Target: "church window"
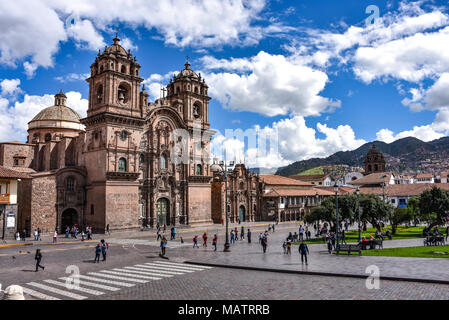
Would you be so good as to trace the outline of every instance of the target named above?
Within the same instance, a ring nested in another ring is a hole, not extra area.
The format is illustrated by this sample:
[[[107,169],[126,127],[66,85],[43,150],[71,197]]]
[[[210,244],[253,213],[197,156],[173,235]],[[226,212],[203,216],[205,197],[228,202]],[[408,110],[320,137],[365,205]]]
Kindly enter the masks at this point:
[[[100,73],[102,73],[104,69],[103,65],[101,66],[100,67]]]
[[[143,162],[144,164],[145,158],[143,154],[140,154],[139,161],[142,165]]]
[[[374,170],[377,171],[378,171],[378,166],[376,163],[374,166]]]
[[[126,87],[122,85],[121,84],[118,88],[118,99],[120,103],[126,103],[128,100],[128,91]]]
[[[368,165],[368,171],[371,172],[372,170],[372,169],[371,165]]]
[[[14,157],[14,166],[17,167],[23,167],[25,164],[25,159],[20,157]]]
[[[124,130],[120,132],[120,138],[122,141],[126,140],[126,139],[128,135],[128,133]]]
[[[103,86],[101,85],[99,85],[97,89],[97,103],[101,103],[102,102],[103,94]]]
[[[51,139],[51,134],[49,133],[48,132],[45,136],[45,141],[50,141]]]
[[[127,67],[123,66],[122,65],[121,70],[122,73],[126,73],[126,68]]]
[[[199,118],[200,116],[200,106],[198,104],[194,104],[193,111],[193,115],[195,118]]]
[[[199,88],[195,87],[194,92],[197,93],[198,93],[198,89]]]
[[[163,153],[160,158],[160,168],[162,169],[166,169],[168,166],[168,162],[167,155],[164,153]]]
[[[126,172],[126,159],[124,158],[120,158],[118,164],[118,171],[121,172]]]
[[[197,164],[196,169],[196,175],[202,175],[202,168],[201,164]]]
[[[91,208],[90,209],[91,215],[94,215],[94,204],[91,204]]]
[[[242,182],[240,182],[239,189],[242,190],[244,189],[244,183]]]
[[[176,94],[178,94],[180,90],[180,88],[178,87],[176,87]]]
[[[74,191],[75,182],[74,178],[70,177],[68,179],[67,177],[66,184],[66,191]]]

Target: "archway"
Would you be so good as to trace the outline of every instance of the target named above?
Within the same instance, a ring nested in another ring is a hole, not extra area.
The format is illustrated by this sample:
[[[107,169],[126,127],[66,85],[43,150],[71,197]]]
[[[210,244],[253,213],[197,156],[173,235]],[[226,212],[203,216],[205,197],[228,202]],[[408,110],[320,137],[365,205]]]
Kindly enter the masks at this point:
[[[245,208],[242,204],[239,208],[239,218],[241,222],[244,222],[245,220]]]
[[[61,233],[64,233],[67,227],[72,228],[73,225],[78,225],[78,214],[76,210],[72,208],[71,208],[64,210],[61,216]]]
[[[170,211],[169,200],[166,198],[161,198],[157,201],[156,206],[156,220],[161,226],[165,224],[168,225],[170,224]]]

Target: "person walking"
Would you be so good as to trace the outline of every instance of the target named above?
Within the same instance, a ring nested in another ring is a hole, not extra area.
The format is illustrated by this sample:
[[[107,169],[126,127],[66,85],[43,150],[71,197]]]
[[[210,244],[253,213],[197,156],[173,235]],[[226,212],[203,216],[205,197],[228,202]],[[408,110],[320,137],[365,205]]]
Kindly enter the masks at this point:
[[[65,232],[65,238],[68,238],[69,236],[70,230],[69,226],[67,226]]]
[[[42,241],[41,236],[41,230],[38,226],[37,232],[38,230],[38,240],[41,241]]]
[[[162,239],[162,238],[159,228],[157,230],[157,240],[156,241],[160,240],[158,239]]]
[[[198,243],[198,235],[195,235],[193,239],[193,248],[199,248]]]
[[[217,251],[217,245],[218,239],[217,234],[215,234],[213,240],[212,244],[214,247],[214,251]]]
[[[99,243],[98,243],[95,248],[95,255],[94,264],[95,262],[99,263],[100,259],[100,255],[102,252],[101,244]]]
[[[275,232],[275,224],[273,224],[272,227],[273,232]]]
[[[37,229],[35,229],[34,232],[34,241],[37,241],[38,235]]]
[[[25,241],[26,241],[26,236],[27,234],[25,228],[22,233],[22,240]]]
[[[166,236],[162,237],[160,245],[161,247],[161,255],[164,256],[165,256],[167,243],[167,239],[164,237]]]
[[[307,246],[303,240],[298,249],[301,256],[301,263],[303,264],[305,259],[305,263],[306,265],[308,264],[307,257],[308,253],[309,255],[309,251]]]
[[[230,242],[232,245],[235,241],[234,234],[234,230],[231,230],[230,235]]]
[[[244,238],[244,226],[242,226],[241,229],[240,235],[241,233],[240,239],[243,240]]]
[[[163,229],[163,233],[165,233],[167,228],[166,224],[164,222]]]
[[[247,237],[248,243],[251,243],[251,232],[249,228],[248,227],[247,233]]]
[[[101,242],[101,251],[103,258],[102,262],[103,261],[106,261],[106,257],[108,248],[109,246],[107,242],[106,243],[104,239],[103,239],[99,242]]]
[[[263,237],[262,233],[259,233],[259,238],[258,236],[259,242],[260,245],[262,243],[262,239]]]
[[[176,238],[176,234],[177,232],[176,227],[173,227],[173,240],[177,239]]]
[[[288,241],[286,246],[287,252],[287,254],[291,254],[291,247],[292,245],[291,241]]]
[[[110,234],[109,224],[107,224],[106,230],[108,234],[109,236]]]
[[[57,241],[57,230],[55,229],[53,236],[53,243],[56,243]]]
[[[262,242],[263,253],[266,253],[266,251],[268,243],[267,236],[265,235],[264,237],[263,235]]]
[[[93,232],[92,233],[92,228],[93,227],[89,226],[88,231],[88,240],[92,240],[92,236]]]
[[[82,230],[81,235],[82,239],[81,237],[81,241],[84,241],[85,239],[85,234],[84,230]]]
[[[329,236],[327,242],[327,246],[329,254],[333,253],[332,252],[333,246],[332,242],[332,238],[333,237]]]
[[[38,268],[42,268],[43,271],[45,269],[45,267],[40,265],[41,260],[42,258],[41,249],[36,249],[35,259],[36,261],[36,267],[35,272],[38,272]]]
[[[207,234],[205,231],[202,237],[203,237],[203,247],[207,247]]]
[[[303,240],[304,230],[303,226],[301,225],[300,224],[299,233],[299,240],[303,241],[301,240]]]
[[[235,236],[234,240],[237,241],[238,239],[238,233],[237,226],[234,231],[235,235]]]
[[[282,245],[284,255],[285,254],[287,253],[287,245],[285,240]]]

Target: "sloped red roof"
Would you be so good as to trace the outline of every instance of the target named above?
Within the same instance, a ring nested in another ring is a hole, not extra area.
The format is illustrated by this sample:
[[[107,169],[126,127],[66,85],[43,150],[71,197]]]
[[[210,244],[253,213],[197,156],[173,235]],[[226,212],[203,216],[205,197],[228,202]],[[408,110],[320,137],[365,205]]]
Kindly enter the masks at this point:
[[[12,170],[2,166],[0,166],[0,178],[19,179],[30,179],[31,177],[25,173]]]
[[[286,186],[284,185],[301,186],[313,186],[313,184],[299,180],[281,176],[275,175],[260,175],[260,178],[268,185],[281,185]]]

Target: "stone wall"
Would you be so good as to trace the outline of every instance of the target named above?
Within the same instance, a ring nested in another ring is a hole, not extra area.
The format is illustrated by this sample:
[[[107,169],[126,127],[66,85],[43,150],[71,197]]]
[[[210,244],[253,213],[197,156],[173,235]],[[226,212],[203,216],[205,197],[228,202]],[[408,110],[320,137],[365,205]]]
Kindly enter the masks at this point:
[[[32,180],[31,203],[31,226],[30,231],[41,227],[42,233],[49,233],[54,231],[57,226],[57,214],[56,205],[57,197],[56,178],[54,174],[46,174],[34,176]]]
[[[221,223],[222,218],[223,220],[225,219],[223,210],[224,206],[223,195],[224,191],[223,190],[223,184],[221,181],[217,181],[213,180],[211,184],[211,209],[212,219],[214,223]]]
[[[0,238],[4,240],[14,240],[15,238],[15,234],[17,231],[17,205],[15,204],[11,204],[7,205],[0,205]],[[8,216],[10,216],[14,217],[15,221],[15,225],[12,227],[7,227],[7,220]]]
[[[106,218],[103,229],[104,230],[109,223],[110,227],[110,230],[118,229],[123,230],[140,228],[139,221],[139,197],[138,182],[118,181],[110,181],[106,186]]]
[[[2,143],[4,144],[0,144],[0,165],[8,167],[14,167],[14,156],[17,154],[22,154],[26,156],[25,161],[24,167],[30,167],[34,158],[34,146],[27,144]]]
[[[18,183],[17,198],[18,209],[18,213],[17,224],[18,230],[30,229],[31,217],[31,206],[32,184],[32,179],[24,179]]]

